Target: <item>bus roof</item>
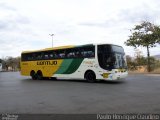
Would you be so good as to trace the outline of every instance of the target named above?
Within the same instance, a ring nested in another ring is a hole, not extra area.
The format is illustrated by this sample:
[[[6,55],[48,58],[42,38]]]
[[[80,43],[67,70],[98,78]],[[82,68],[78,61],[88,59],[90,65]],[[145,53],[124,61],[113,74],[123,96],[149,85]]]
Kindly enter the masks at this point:
[[[42,51],[55,50],[67,48],[73,48],[77,46],[74,45],[70,45],[66,46],[62,46],[50,48],[48,48],[36,50],[23,51],[22,53],[25,53],[36,52]]]
[[[36,50],[23,51],[22,53],[26,53],[37,52],[44,51],[53,50],[57,50],[69,48],[81,47],[85,46],[94,45],[114,45],[118,46],[120,45],[113,44],[102,43],[99,43],[95,44],[90,44],[76,45],[72,45],[62,46],[50,48],[48,48]],[[120,47],[121,47],[122,46],[120,46]]]

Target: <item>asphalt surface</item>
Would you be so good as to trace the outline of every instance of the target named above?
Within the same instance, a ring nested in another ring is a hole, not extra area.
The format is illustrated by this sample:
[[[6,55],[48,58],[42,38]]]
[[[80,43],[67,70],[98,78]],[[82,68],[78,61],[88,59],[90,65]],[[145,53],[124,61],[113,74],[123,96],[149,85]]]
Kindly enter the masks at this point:
[[[17,113],[15,114],[24,113],[64,113],[68,114],[79,113],[77,114],[83,113],[87,114],[88,113],[92,114],[103,113],[160,113],[160,75],[136,74],[129,75],[125,81],[117,82],[108,82],[88,83],[83,80],[32,80],[28,77],[21,76],[19,72],[0,72],[0,113]]]

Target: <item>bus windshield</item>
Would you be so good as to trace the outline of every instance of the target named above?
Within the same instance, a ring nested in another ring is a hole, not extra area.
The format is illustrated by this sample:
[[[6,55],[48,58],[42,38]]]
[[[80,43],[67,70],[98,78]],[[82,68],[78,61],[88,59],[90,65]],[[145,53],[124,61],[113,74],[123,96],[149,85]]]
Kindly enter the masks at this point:
[[[118,69],[123,68],[127,68],[125,57],[124,49],[122,47],[114,45],[98,45],[98,59],[100,67],[106,70]]]

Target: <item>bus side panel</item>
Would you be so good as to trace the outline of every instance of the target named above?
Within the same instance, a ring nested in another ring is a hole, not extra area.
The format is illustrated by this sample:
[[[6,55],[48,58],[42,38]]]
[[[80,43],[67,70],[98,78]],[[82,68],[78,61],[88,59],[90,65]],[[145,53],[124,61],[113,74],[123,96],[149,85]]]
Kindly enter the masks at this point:
[[[33,69],[36,73],[39,69],[41,71],[44,77],[50,77],[58,70],[61,65],[63,61],[62,59],[60,60],[48,60],[44,61],[44,60],[39,61],[35,61],[21,62],[21,74],[26,76],[30,76],[30,73]],[[57,64],[54,64],[55,63]]]
[[[89,58],[90,59],[86,58],[84,59],[83,57],[83,59],[79,59],[78,61],[78,59],[74,59],[71,63],[67,65],[66,63],[66,66],[63,62],[62,65],[59,70],[55,73],[56,74],[52,76],[54,77],[71,78],[77,78],[84,79],[84,75],[87,70],[93,70],[91,71],[95,72],[95,74],[97,73],[97,69],[95,67],[96,63],[97,63],[95,59]],[[64,72],[64,70],[65,66],[66,68]],[[60,72],[61,71],[63,72]]]

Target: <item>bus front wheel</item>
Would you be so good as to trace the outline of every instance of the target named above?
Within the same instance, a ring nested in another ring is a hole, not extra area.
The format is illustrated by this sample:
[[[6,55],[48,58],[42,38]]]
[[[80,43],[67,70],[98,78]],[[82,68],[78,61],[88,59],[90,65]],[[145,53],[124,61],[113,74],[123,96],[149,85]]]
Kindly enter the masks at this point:
[[[85,79],[89,82],[91,83],[96,82],[96,76],[94,72],[92,71],[87,71],[85,74]]]

